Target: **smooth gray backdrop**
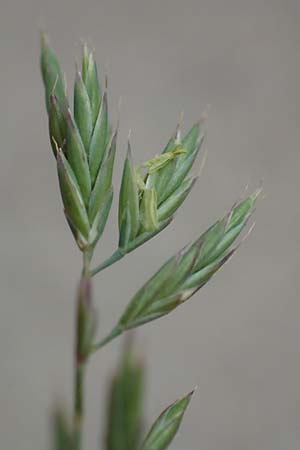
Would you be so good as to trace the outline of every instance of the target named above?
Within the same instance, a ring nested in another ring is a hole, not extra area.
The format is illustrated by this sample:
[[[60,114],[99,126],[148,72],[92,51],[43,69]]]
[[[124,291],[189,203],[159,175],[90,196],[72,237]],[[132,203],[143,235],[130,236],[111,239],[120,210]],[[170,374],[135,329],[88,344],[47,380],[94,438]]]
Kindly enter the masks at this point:
[[[209,104],[208,161],[200,180],[168,230],[96,279],[94,289],[96,302],[100,312],[100,334],[107,332],[133,293],[169,255],[195,237],[226,210],[242,193],[247,182],[254,189],[263,178],[266,198],[257,205],[256,229],[231,262],[191,301],[168,317],[144,327],[138,334],[140,352],[145,353],[148,367],[147,414],[149,422],[169,403],[196,385],[197,391],[179,434],[172,446],[172,450],[297,450],[300,443],[300,397],[299,210],[300,2],[296,0],[151,0],[50,0],[0,0],[0,37],[1,72],[0,93],[0,203],[1,207],[0,234],[1,263],[0,278],[0,437],[2,450],[48,450],[49,415],[54,399],[59,398],[71,405],[72,379],[73,309],[74,295],[81,264],[80,256],[63,217],[54,160],[49,147],[43,93],[39,70],[39,28],[46,28],[62,61],[71,87],[73,81],[74,61],[80,54],[81,38],[94,44],[102,72],[108,73],[112,116],[116,120],[118,98],[122,96],[121,127],[114,180],[117,193],[128,131],[132,129],[132,146],[136,162],[142,162],[160,150],[173,130],[181,111],[185,111],[184,126],[189,127]],[[120,346],[117,341],[92,360],[89,368],[87,394],[88,408],[84,449],[98,449],[104,421],[100,411],[104,404],[107,377],[117,361]],[[117,239],[116,196],[110,220],[95,259],[99,261],[113,250]]]

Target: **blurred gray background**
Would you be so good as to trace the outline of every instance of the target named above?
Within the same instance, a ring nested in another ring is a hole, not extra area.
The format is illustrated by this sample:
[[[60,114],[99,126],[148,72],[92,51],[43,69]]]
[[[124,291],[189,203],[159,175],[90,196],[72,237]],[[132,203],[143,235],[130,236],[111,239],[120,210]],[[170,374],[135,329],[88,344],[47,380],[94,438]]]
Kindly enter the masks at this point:
[[[149,422],[170,402],[193,387],[198,389],[180,432],[171,448],[175,450],[299,450],[300,439],[299,264],[299,211],[300,2],[296,0],[151,0],[51,0],[1,0],[0,35],[1,75],[0,228],[1,267],[0,274],[0,430],[1,448],[8,450],[49,449],[49,415],[54,399],[59,398],[71,407],[72,382],[73,306],[81,259],[63,217],[54,162],[48,141],[43,92],[39,70],[39,27],[47,30],[63,64],[71,87],[73,81],[74,61],[80,54],[81,38],[93,43],[103,73],[108,72],[112,117],[116,120],[118,98],[122,96],[121,126],[114,186],[118,189],[128,130],[132,128],[132,145],[136,161],[141,162],[160,151],[174,128],[181,111],[185,111],[184,125],[189,128],[209,103],[208,161],[200,180],[168,230],[95,279],[95,300],[100,312],[100,334],[106,333],[136,290],[170,254],[195,237],[226,210],[239,196],[248,182],[253,189],[264,179],[265,199],[259,203],[256,214],[256,229],[231,262],[191,301],[166,318],[144,327],[138,333],[139,351],[145,353],[148,368],[147,415]],[[91,361],[88,376],[85,449],[99,449],[107,378],[115,365],[121,348],[120,341],[110,345]],[[110,220],[94,260],[99,262],[113,251],[117,238],[116,197]]]

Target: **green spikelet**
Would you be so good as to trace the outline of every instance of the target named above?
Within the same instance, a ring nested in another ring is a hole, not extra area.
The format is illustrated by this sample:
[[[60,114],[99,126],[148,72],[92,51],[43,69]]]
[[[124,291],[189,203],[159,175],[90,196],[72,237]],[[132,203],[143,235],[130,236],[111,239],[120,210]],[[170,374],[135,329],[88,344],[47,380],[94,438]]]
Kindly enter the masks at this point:
[[[76,241],[81,251],[92,251],[103,232],[108,218],[113,198],[112,177],[116,147],[117,131],[111,136],[111,128],[108,121],[107,91],[103,95],[98,77],[97,68],[92,51],[84,44],[82,60],[82,73],[77,68],[74,86],[74,115],[70,109],[67,96],[65,83],[57,56],[49,44],[47,37],[43,33],[41,51],[41,70],[44,83],[47,109],[49,120],[49,136],[54,155],[58,160],[58,173],[66,217]]]

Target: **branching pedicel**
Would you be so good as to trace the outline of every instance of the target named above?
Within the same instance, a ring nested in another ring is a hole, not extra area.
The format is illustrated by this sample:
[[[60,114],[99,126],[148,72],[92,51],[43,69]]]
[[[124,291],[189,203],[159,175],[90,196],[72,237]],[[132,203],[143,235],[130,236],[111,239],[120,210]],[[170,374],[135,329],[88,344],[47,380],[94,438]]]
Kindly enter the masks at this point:
[[[115,157],[118,130],[113,130],[108,117],[107,88],[102,93],[93,52],[84,45],[81,69],[77,69],[74,88],[74,106],[71,112],[64,79],[56,56],[49,45],[46,37],[42,35],[41,69],[45,88],[50,140],[56,161],[59,182],[65,215],[76,242],[83,255],[83,267],[78,292],[76,334],[74,399],[74,419],[72,427],[68,426],[63,417],[58,413],[55,423],[55,450],[80,450],[82,446],[82,430],[84,415],[84,380],[87,363],[92,354],[125,331],[139,326],[169,313],[203,287],[234,253],[237,247],[234,243],[246,225],[258,196],[259,190],[234,205],[227,215],[216,222],[193,243],[184,248],[168,260],[131,300],[110,334],[100,341],[96,342],[97,320],[91,294],[91,278],[162,231],[172,221],[173,215],[187,197],[196,181],[189,173],[202,145],[205,135],[203,122],[197,122],[183,138],[179,126],[162,153],[138,167],[134,166],[129,142],[124,166],[119,198],[119,239],[117,248],[110,258],[92,269],[91,262],[95,247],[104,230],[113,199],[112,175]],[[177,431],[192,394],[188,394],[168,407],[158,418],[144,439],[140,440],[141,424],[141,404],[142,368],[134,358],[130,348],[126,348],[119,371],[112,381],[107,424],[106,450],[162,450],[167,448]]]

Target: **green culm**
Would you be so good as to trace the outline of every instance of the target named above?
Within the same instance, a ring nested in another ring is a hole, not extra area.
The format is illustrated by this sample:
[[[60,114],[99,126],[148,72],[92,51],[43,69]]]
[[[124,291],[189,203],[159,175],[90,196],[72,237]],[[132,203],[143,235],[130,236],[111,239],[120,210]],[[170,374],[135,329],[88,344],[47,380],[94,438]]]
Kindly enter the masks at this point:
[[[118,199],[119,207],[118,215],[119,233],[116,247],[111,256],[96,266],[92,265],[93,254],[97,243],[103,234],[113,201],[112,179],[117,145],[118,128],[112,126],[109,118],[107,87],[102,90],[93,51],[85,44],[83,49],[81,66],[76,68],[72,107],[68,96],[64,76],[57,58],[46,36],[42,34],[41,57],[41,68],[44,85],[50,142],[56,162],[59,183],[65,216],[82,256],[83,266],[77,294],[76,336],[74,374],[74,408],[72,421],[64,410],[57,408],[53,416],[53,450],[81,450],[85,412],[85,378],[88,361],[101,348],[128,330],[136,328],[170,313],[185,302],[202,288],[234,254],[243,239],[238,239],[251,218],[260,189],[234,204],[230,211],[215,222],[193,242],[169,258],[162,266],[138,291],[128,303],[109,334],[100,340],[96,338],[98,329],[97,315],[92,296],[92,278],[98,273],[119,260],[164,230],[172,221],[175,213],[183,203],[195,184],[197,177],[190,175],[191,169],[202,148],[205,135],[205,120],[199,120],[183,136],[179,125],[160,154],[156,154],[148,161],[136,166],[133,160],[131,145],[128,141]],[[163,450],[167,448],[176,434],[192,396],[191,392],[172,403],[157,418],[148,432],[144,430],[143,410],[144,362],[136,356],[129,333],[119,366],[111,379],[107,405],[107,413],[104,450]]]

